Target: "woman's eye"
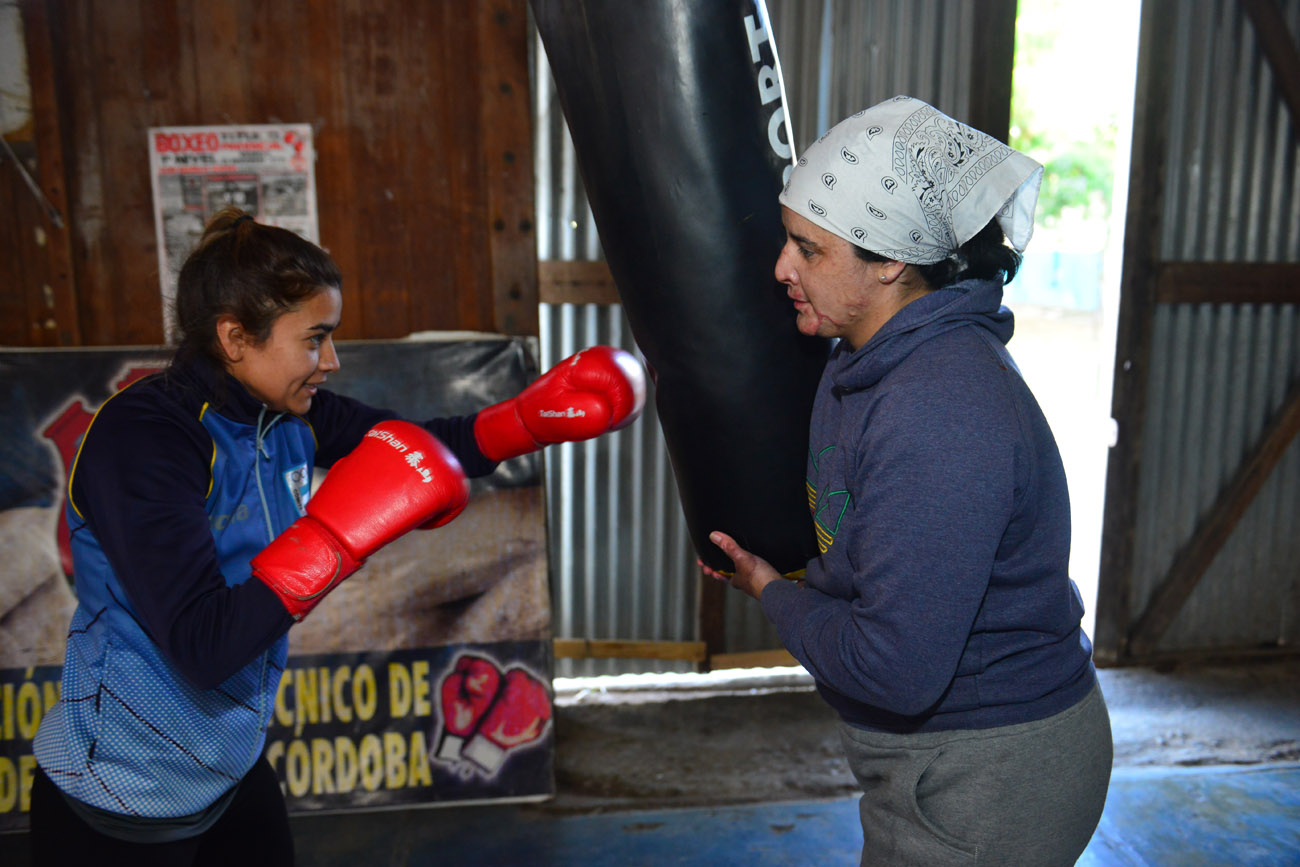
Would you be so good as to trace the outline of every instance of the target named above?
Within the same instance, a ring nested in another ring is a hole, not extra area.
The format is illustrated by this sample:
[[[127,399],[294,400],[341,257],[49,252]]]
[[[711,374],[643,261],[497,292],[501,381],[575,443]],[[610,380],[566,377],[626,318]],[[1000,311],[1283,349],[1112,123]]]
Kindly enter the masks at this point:
[[[319,335],[314,335],[309,338],[309,343],[312,348],[319,348],[322,344],[324,339],[324,335],[317,334]]]
[[[807,248],[802,246],[798,248],[798,249],[801,256],[805,259],[811,259],[815,252]]]

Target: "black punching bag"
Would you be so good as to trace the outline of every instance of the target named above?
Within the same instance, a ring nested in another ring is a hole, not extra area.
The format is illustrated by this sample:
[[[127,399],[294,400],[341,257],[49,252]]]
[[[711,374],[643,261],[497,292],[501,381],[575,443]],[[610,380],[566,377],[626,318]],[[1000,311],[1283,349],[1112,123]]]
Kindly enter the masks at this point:
[[[694,547],[709,567],[731,570],[731,561],[707,540],[710,530],[722,530],[785,573],[797,571],[817,552],[805,482],[810,411],[829,342],[797,333],[794,308],[772,273],[784,241],[778,198],[791,157],[781,78],[763,0],[531,0],[535,19],[551,67],[599,235],[634,336],[651,369],[660,419]]]

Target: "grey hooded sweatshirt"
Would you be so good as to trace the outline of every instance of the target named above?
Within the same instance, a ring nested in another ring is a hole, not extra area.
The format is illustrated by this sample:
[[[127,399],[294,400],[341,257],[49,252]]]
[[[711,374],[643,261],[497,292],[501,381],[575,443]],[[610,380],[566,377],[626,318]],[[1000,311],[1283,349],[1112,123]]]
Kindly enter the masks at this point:
[[[774,581],[764,589],[760,603],[788,649],[813,676],[823,697],[846,721],[864,728],[902,732],[987,728],[1046,718],[1085,698],[1096,681],[1089,640],[1080,627],[1083,605],[1069,573],[1070,517],[1066,478],[1052,431],[1006,348],[1014,327],[997,281],[969,280],[930,293],[902,308],[860,349],[839,343],[819,383],[810,430],[808,495],[822,554],[808,564],[804,583]]]

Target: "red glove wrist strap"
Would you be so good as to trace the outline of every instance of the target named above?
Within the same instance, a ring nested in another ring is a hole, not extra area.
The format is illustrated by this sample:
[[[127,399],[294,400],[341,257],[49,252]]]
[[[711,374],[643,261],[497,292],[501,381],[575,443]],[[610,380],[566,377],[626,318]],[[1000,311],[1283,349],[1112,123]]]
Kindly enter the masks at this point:
[[[510,399],[481,410],[475,419],[474,430],[476,442],[481,452],[492,461],[500,461],[537,451],[541,447],[524,425],[518,414],[516,399]]]
[[[330,590],[357,570],[361,564],[334,542],[333,538],[309,516],[299,519],[251,560],[252,574],[273,591],[296,621],[303,619]]]

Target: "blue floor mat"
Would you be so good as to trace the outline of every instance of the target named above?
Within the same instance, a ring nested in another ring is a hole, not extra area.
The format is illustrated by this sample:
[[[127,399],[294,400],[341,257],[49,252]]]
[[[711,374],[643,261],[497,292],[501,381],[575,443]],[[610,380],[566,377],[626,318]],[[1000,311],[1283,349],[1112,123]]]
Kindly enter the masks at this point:
[[[295,823],[301,863],[311,865],[423,865],[427,864],[538,865],[627,865],[857,865],[862,844],[855,798],[822,801],[558,816],[534,808],[503,806],[369,814],[364,816],[298,818]],[[1300,866],[1300,765],[1266,767],[1122,769],[1115,771],[1101,825],[1079,863],[1085,867]],[[340,826],[363,824],[350,834]]]
[[[1300,766],[1176,769],[1126,769],[1115,772],[1099,828],[1079,862],[1080,867],[1203,867],[1223,865],[1238,867],[1289,867],[1300,864]]]

